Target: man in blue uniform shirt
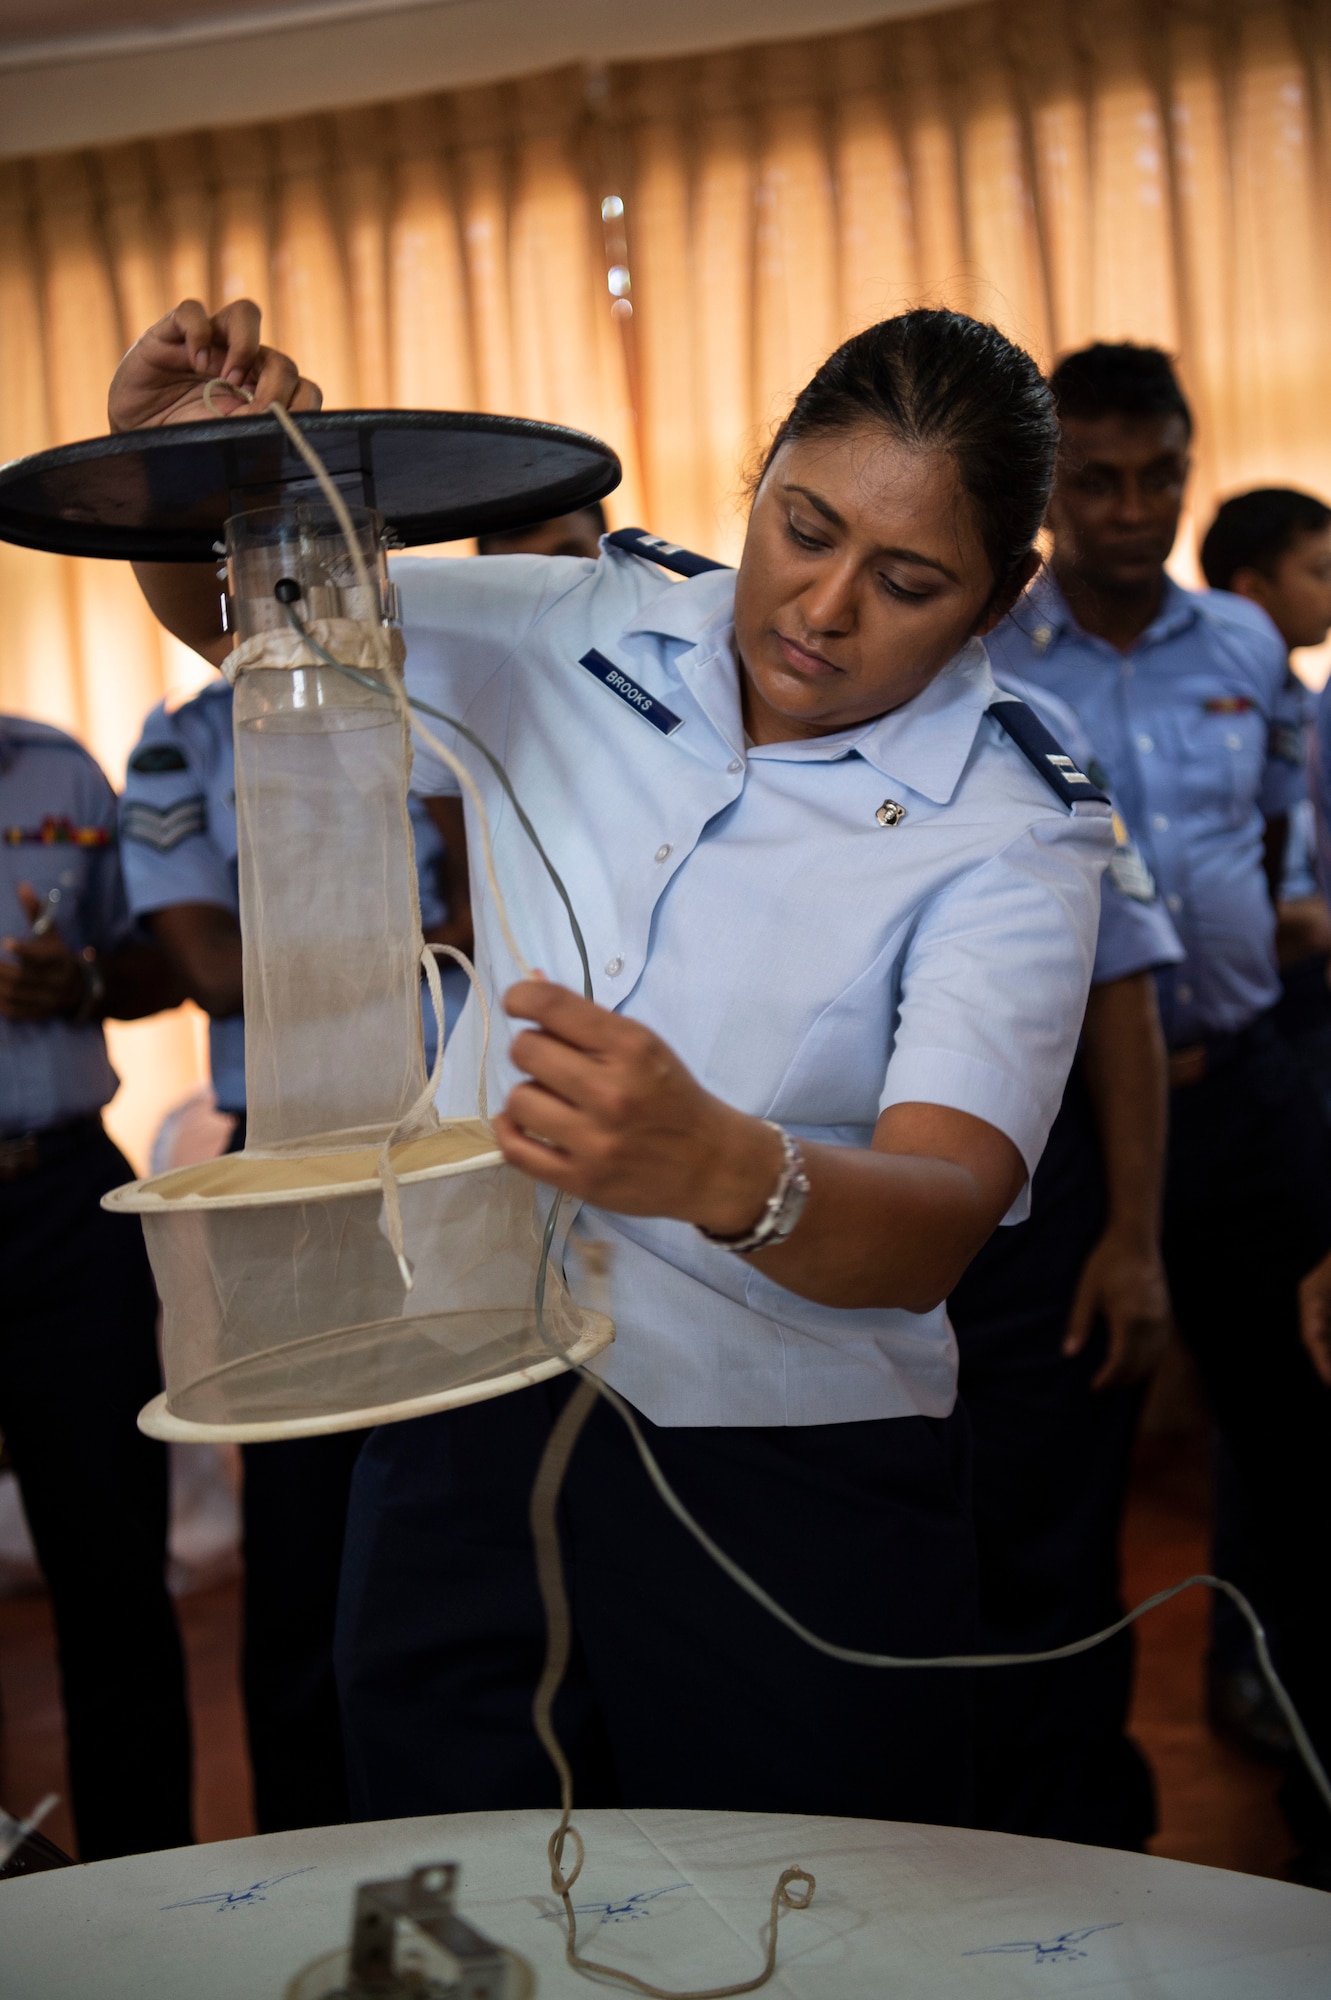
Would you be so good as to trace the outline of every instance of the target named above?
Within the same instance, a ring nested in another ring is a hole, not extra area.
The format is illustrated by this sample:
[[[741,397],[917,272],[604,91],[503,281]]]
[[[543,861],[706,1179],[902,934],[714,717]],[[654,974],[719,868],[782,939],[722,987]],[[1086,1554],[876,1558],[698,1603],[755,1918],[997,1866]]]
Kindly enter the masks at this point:
[[[1267,1016],[1279,998],[1273,903],[1286,815],[1304,790],[1297,710],[1290,708],[1285,647],[1262,610],[1234,595],[1186,593],[1163,570],[1177,531],[1189,463],[1191,415],[1166,355],[1150,348],[1098,345],[1063,359],[1051,378],[1064,436],[1049,519],[1054,541],[1050,569],[988,642],[998,671],[1016,673],[1062,697],[1079,715],[1105,768],[1114,798],[1159,885],[1186,952],[1184,962],[1156,976],[1173,1084],[1164,1243],[1174,1308],[1233,1453],[1268,1564],[1290,1681],[1324,1757],[1331,1752],[1331,1595],[1325,1588],[1325,1522],[1331,1515],[1331,1400],[1298,1341],[1297,1286],[1331,1246],[1331,1200],[1320,1121],[1295,1063]],[[1286,1796],[1308,1878],[1331,1884],[1331,1825],[1297,1780]]]
[[[190,1842],[190,1749],[180,1644],[166,1584],[167,1468],[165,1448],[137,1432],[136,1413],[160,1390],[156,1295],[138,1220],[104,1213],[99,1198],[134,1174],[103,1129],[100,1111],[118,1089],[100,1024],[106,1017],[135,1018],[177,1003],[181,996],[162,954],[130,937],[116,844],[115,795],[93,759],[59,729],[0,715],[0,1314],[0,1418],[54,1611],[68,1742],[70,1790],[82,1861]]]
[[[348,1809],[331,1648],[349,1483],[364,1433],[242,1447],[245,1586],[243,1678],[256,1819],[262,1832],[343,1821]],[[161,705],[151,713],[129,763],[121,820],[124,867],[131,912],[168,955],[187,994],[210,1016],[210,1058],[217,1107],[237,1119],[232,1151],[244,1144],[246,1103],[231,687],[221,677],[181,706]],[[419,801],[412,801],[424,929],[437,942],[455,942],[438,881],[445,862],[444,842]],[[447,963],[442,973],[449,1015],[455,1018],[467,991],[464,973]]]
[[[1084,1636],[1119,1618],[1118,1548],[1131,1451],[1145,1390],[1167,1340],[1170,1308],[1159,1247],[1168,1092],[1152,972],[1184,956],[1149,874],[1118,821],[1119,846],[1102,881],[1099,937],[1081,1047],[1032,1186],[1029,1218],[994,1233],[947,1301],[960,1352],[960,1391],[972,1421],[983,1650],[1039,1652]],[[1130,1849],[1142,1847],[1156,1825],[1151,1773],[1126,1731],[1132,1688],[1133,1636],[1128,1633],[1076,1660],[977,1678],[976,1824],[995,1830]],[[1096,769],[1090,746],[1066,705],[1008,675],[999,687],[1031,705],[1083,771]]]

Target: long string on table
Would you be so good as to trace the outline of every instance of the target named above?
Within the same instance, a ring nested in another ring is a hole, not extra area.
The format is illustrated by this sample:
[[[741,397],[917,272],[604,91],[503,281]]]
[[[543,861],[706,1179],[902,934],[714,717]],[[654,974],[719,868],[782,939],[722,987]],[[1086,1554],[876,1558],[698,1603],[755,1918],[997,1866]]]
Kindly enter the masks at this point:
[[[806,1909],[817,1886],[813,1874],[797,1865],[785,1868],[772,1891],[763,1968],[746,1981],[684,1992],[657,1986],[633,1974],[584,1957],[577,1949],[577,1918],[570,1894],[586,1860],[583,1839],[571,1822],[573,1784],[571,1767],[553,1723],[553,1704],[565,1674],[571,1646],[572,1625],[558,1536],[557,1506],[569,1460],[602,1383],[582,1369],[582,1379],[555,1421],[541,1459],[530,1498],[530,1519],[547,1630],[546,1656],[532,1705],[535,1730],[559,1777],[562,1812],[547,1848],[553,1886],[561,1901],[566,1925],[566,1962],[585,1977],[628,1988],[653,2000],[722,2000],[756,1991],[769,1981],[775,1972],[779,1920],[784,1911]],[[572,1842],[576,1854],[572,1868],[565,1873],[562,1856],[566,1842]],[[796,1884],[806,1885],[802,1898],[793,1893]]]
[[[713,1563],[758,1605],[813,1650],[843,1663],[881,1670],[964,1670],[1045,1664],[1078,1656],[1117,1636],[1150,1612],[1192,1587],[1206,1586],[1230,1598],[1247,1622],[1263,1676],[1289,1727],[1297,1749],[1324,1803],[1331,1811],[1331,1781],[1271,1657],[1264,1626],[1244,1593],[1226,1579],[1198,1573],[1155,1593],[1108,1626],[1082,1639],[1040,1652],[898,1656],[842,1646],[812,1631],[737,1563],[695,1519],[666,1478],[637,1421],[636,1412],[608,1383],[569,1356],[544,1324],[546,1278],[563,1197],[557,1191],[546,1222],[534,1289],[537,1332],[553,1356],[582,1379],[550,1431],[533,1486],[529,1511],[547,1630],[545,1663],[533,1702],[533,1726],[559,1778],[562,1814],[548,1844],[551,1882],[565,1915],[565,1961],[582,1975],[660,2000],[724,2000],[760,1989],[775,1971],[778,1921],[783,1912],[807,1908],[816,1887],[814,1876],[797,1865],[784,1870],[773,1890],[763,1969],[747,1981],[715,1989],[663,1989],[579,1953],[571,1891],[585,1863],[585,1846],[573,1822],[572,1770],[553,1724],[553,1706],[571,1652],[572,1628],[558,1529],[558,1503],[569,1460],[598,1395],[625,1422],[642,1466],[659,1497]],[[519,968],[529,971],[513,937],[496,877],[485,808],[469,771],[419,720],[420,710],[435,716],[474,743],[490,763],[564,906],[582,965],[586,997],[593,998],[587,951],[571,898],[514,792],[503,766],[481,739],[450,715],[408,696],[391,671],[386,676],[411,725],[459,779],[478,813],[487,877],[506,942]],[[316,453],[281,405],[270,407],[324,491],[348,545],[360,587],[373,602],[374,589],[345,503]],[[311,637],[289,606],[289,619],[322,662],[374,688],[381,683],[336,660]],[[216,386],[248,398],[248,393],[221,381],[207,385],[205,396]],[[574,1863],[566,1873],[562,1857],[571,1841]],[[796,1884],[807,1885],[802,1898],[790,1893]]]

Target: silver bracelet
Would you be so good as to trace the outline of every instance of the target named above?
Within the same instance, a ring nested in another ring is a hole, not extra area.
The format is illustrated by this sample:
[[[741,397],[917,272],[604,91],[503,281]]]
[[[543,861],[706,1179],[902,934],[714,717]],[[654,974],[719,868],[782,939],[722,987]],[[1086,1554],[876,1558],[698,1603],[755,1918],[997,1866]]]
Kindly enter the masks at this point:
[[[772,1121],[763,1121],[782,1138],[783,1160],[776,1184],[757,1221],[750,1229],[737,1236],[719,1235],[698,1225],[699,1232],[709,1241],[738,1255],[747,1255],[783,1242],[791,1235],[802,1215],[810,1190],[810,1184],[801,1148],[788,1132]]]

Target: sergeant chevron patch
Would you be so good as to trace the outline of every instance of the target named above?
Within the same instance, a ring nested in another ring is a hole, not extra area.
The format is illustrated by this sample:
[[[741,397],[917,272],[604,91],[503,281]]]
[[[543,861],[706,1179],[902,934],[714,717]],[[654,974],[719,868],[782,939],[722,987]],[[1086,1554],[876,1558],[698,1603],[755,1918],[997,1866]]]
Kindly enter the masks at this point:
[[[191,836],[204,832],[207,824],[206,801],[202,795],[194,795],[160,809],[136,800],[127,802],[122,809],[121,831],[123,839],[136,841],[163,853],[169,852]]]

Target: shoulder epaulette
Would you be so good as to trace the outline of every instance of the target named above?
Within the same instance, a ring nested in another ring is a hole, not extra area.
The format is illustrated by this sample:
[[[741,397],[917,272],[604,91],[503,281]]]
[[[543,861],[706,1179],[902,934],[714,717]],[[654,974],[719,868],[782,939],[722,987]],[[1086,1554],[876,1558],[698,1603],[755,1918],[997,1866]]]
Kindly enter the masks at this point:
[[[7,715],[4,719],[3,737],[12,747],[39,748],[69,752],[100,769],[90,752],[69,732],[54,725],[41,723],[30,718]]]
[[[625,528],[611,533],[605,538],[609,544],[655,563],[684,577],[691,577],[708,572],[726,569],[730,566],[691,552],[637,528]]]
[[[1069,807],[1085,801],[1109,804],[1109,799],[1063,750],[1058,742],[1031,708],[1015,698],[1003,697],[991,705],[988,712],[1003,729],[1060,800]]]
[[[177,745],[169,741],[141,742],[128,761],[128,770],[140,775],[158,775],[189,769],[188,760]]]

